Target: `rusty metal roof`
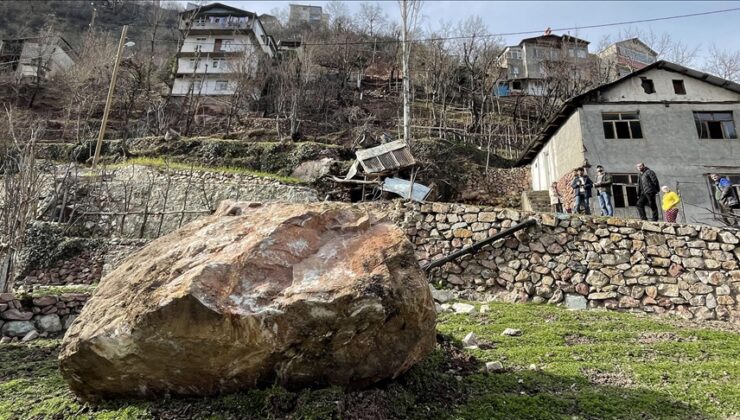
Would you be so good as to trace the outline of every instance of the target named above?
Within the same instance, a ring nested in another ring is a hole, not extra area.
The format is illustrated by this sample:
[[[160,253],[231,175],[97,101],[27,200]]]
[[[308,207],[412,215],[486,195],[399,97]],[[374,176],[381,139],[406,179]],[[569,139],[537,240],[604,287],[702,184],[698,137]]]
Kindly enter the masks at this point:
[[[379,146],[362,150],[357,150],[356,155],[358,160],[362,166],[365,173],[380,173],[392,171],[415,165],[416,163],[408,145],[402,140],[392,141]]]

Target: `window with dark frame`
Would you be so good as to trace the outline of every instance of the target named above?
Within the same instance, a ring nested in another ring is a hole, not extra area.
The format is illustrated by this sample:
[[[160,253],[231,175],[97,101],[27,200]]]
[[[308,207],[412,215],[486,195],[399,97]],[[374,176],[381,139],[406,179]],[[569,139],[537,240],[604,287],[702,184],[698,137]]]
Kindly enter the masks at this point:
[[[656,93],[653,81],[649,79],[642,77],[641,80],[641,85],[645,93],[650,94]]]
[[[217,80],[215,84],[215,90],[220,91],[224,91],[228,89],[228,81],[224,80]]]
[[[685,95],[686,93],[684,82],[684,81],[679,79],[677,80],[672,80],[673,88],[674,88],[674,92],[679,95]]]
[[[737,139],[737,134],[732,111],[712,112],[695,112],[693,113],[698,135],[700,139]]]
[[[605,139],[642,139],[643,137],[639,116],[639,111],[634,112],[606,112],[602,113],[602,117]]]
[[[639,175],[637,174],[612,174],[612,195],[614,208],[624,208],[636,206],[638,198],[637,194]]]

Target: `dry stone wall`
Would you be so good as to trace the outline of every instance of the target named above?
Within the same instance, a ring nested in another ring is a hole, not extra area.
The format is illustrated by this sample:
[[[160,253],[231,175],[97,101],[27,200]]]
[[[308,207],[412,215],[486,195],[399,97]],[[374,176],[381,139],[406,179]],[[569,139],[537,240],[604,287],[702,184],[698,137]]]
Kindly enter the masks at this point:
[[[88,293],[64,293],[58,296],[52,295],[34,297],[28,296],[21,297],[10,293],[1,293],[0,298],[0,338],[4,343],[13,340],[29,340],[41,336],[46,336],[60,334],[69,327],[78,314],[89,297]]]
[[[561,220],[550,214],[523,213],[515,210],[445,203],[398,203],[394,205],[394,217],[406,230],[421,264],[440,258],[532,216],[541,222],[539,226],[523,230],[472,255],[434,270],[430,275],[433,282],[478,298],[488,295],[513,301],[543,303],[565,303],[572,307],[603,307],[609,309],[657,313],[671,312],[690,319],[740,319],[738,296],[740,289],[740,230],[647,222],[610,218],[569,217]]]

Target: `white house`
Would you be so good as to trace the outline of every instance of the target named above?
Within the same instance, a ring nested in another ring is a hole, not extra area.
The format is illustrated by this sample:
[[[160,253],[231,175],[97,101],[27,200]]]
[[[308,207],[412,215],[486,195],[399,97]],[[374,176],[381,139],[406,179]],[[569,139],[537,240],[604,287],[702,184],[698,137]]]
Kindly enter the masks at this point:
[[[24,82],[33,82],[36,78],[49,79],[58,73],[71,67],[74,63],[73,59],[74,51],[64,38],[57,36],[43,39],[39,37],[4,39],[0,44],[0,71],[13,71],[17,80]]]
[[[172,92],[174,96],[196,95],[209,96],[233,95],[236,88],[236,80],[240,77],[256,70],[260,60],[273,59],[276,55],[276,46],[274,40],[265,31],[257,15],[253,13],[219,3],[213,3],[206,6],[191,8],[181,13],[179,27],[184,39],[177,57],[177,70]]]
[[[589,91],[567,101],[541,134],[526,149],[519,161],[520,165],[531,165],[532,187],[535,191],[547,190],[551,182],[558,182],[566,189],[573,170],[585,166],[591,177],[595,178],[594,166],[601,164],[615,177],[612,190],[616,216],[636,217],[637,177],[636,163],[641,162],[655,171],[660,183],[678,191],[682,198],[679,221],[690,223],[722,224],[708,174],[713,173],[729,176],[740,192],[740,141],[737,130],[740,107],[740,85],[736,83],[665,61],[658,61],[622,78]],[[595,198],[590,205],[598,215],[598,204]]]

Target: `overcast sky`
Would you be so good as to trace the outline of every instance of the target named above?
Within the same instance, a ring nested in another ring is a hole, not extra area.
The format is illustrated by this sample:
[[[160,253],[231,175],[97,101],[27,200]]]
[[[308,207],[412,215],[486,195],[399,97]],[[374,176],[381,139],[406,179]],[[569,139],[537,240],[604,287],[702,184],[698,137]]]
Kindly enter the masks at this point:
[[[557,1],[518,2],[508,1],[438,1],[428,0],[423,3],[424,28],[439,26],[439,21],[446,20],[456,23],[472,15],[482,16],[491,33],[502,33],[541,30],[548,28],[577,27],[597,24],[663,17],[740,7],[740,2],[724,1]],[[725,13],[631,25],[646,30],[651,29],[656,33],[667,32],[687,45],[702,45],[702,55],[710,45],[714,44],[723,49],[740,49],[740,10]],[[228,4],[260,14],[267,13],[276,8],[286,8],[289,3],[325,6],[328,1],[221,1]],[[593,42],[592,52],[604,34],[617,35],[621,27],[594,28],[577,30],[578,36]],[[378,1],[391,19],[398,19],[398,6],[396,1]],[[351,11],[356,13],[361,2],[355,1],[345,1]],[[517,44],[522,36],[504,37],[506,44]]]

